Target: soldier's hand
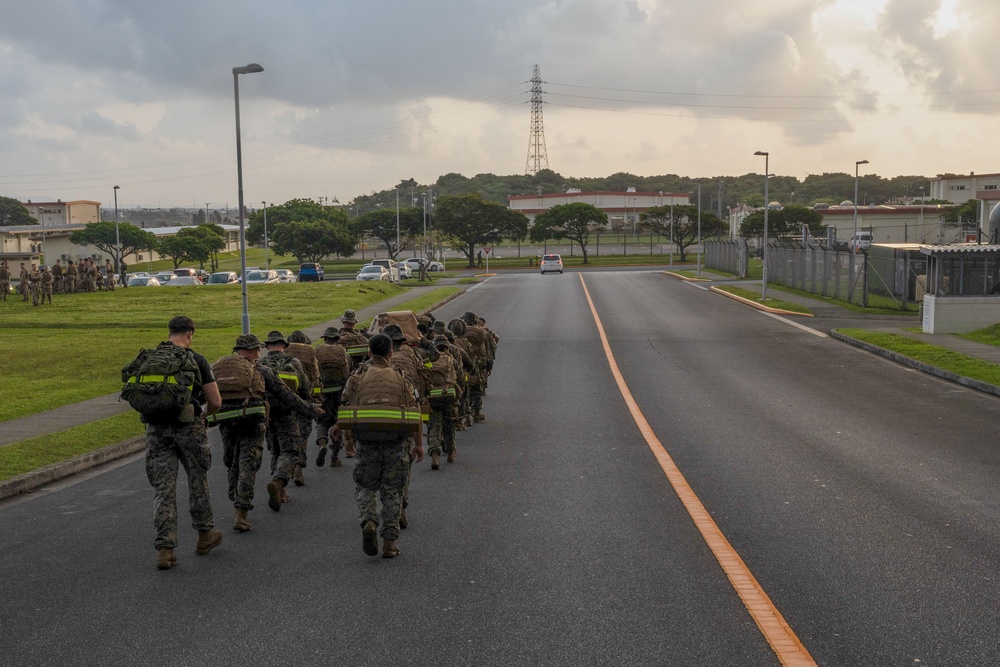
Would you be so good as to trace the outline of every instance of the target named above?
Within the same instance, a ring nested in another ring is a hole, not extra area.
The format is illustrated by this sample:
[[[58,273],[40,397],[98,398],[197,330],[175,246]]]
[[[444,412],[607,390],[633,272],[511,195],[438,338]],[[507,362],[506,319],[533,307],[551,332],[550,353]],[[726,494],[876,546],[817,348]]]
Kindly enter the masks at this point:
[[[317,406],[314,407],[314,412],[316,417],[319,417],[325,414],[325,412],[321,407]]]
[[[414,463],[418,463],[422,461],[424,457],[424,451],[423,447],[421,443],[415,443],[411,448],[411,455]]]
[[[345,453],[348,458],[352,458],[356,456],[356,443],[352,440],[348,440],[345,438],[346,442],[344,447]]]

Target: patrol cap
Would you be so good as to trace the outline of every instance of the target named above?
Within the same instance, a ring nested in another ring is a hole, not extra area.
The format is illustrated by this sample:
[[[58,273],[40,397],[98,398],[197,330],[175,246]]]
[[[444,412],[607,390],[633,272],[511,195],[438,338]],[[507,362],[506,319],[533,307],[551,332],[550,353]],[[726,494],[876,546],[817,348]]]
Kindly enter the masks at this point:
[[[267,337],[264,342],[266,344],[274,344],[278,343],[283,344],[287,346],[288,342],[280,331],[274,330],[269,332]]]
[[[351,309],[347,309],[341,317],[341,321],[347,323],[357,323],[358,321],[357,316],[355,311]]]
[[[387,336],[394,342],[405,341],[405,336],[402,331],[401,327],[395,324],[389,324],[382,329],[381,333]]]
[[[249,350],[260,349],[263,345],[257,336],[250,334],[238,336],[233,349],[236,350],[244,349]]]
[[[335,327],[332,326],[327,328],[323,333],[322,338],[326,340],[339,340],[340,336],[339,330]]]

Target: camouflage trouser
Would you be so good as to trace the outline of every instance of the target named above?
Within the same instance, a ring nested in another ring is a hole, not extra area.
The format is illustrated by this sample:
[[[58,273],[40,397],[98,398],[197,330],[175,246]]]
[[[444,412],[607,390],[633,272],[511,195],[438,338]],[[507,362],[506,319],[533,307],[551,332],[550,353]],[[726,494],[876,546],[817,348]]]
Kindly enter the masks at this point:
[[[438,406],[432,404],[428,428],[428,445],[427,454],[433,454],[450,453],[455,445],[455,430],[454,403],[448,403]]]
[[[481,384],[468,384],[469,406],[473,413],[477,413],[482,411],[482,397]]]
[[[359,522],[363,526],[368,520],[380,524],[380,535],[385,540],[396,540],[399,536],[399,520],[409,469],[409,455],[405,447],[407,440],[392,442],[375,442],[359,440],[353,474],[356,485],[355,495],[360,511]],[[382,503],[381,522],[378,515],[376,493]]]
[[[50,305],[52,302],[52,291],[53,291],[51,286],[43,286],[41,289],[41,300],[43,304],[47,301]]]
[[[10,284],[11,285],[10,281],[0,281],[0,298],[6,302],[10,288]]]
[[[322,398],[321,407],[325,413],[316,419],[317,440],[317,445],[321,447],[325,444],[330,447],[331,457],[335,458],[338,456],[343,446],[343,437],[339,438],[334,442],[329,442],[329,429],[337,423],[337,416],[342,392],[339,391],[331,393],[321,394]]]
[[[30,284],[30,291],[33,305],[39,305],[41,289],[39,284],[37,282]]]
[[[222,438],[224,451],[224,463],[228,470],[228,497],[238,509],[252,510],[256,475],[261,466],[266,427],[264,419],[252,418],[225,420],[220,423],[220,433]]]
[[[197,530],[209,530],[214,527],[214,523],[208,483],[208,472],[211,466],[211,454],[204,425],[200,422],[189,424],[165,425],[149,424],[146,430],[146,475],[154,491],[153,518],[155,535],[154,548],[176,548],[178,527],[176,490],[178,462],[184,467],[187,475],[189,491],[189,505],[193,528]]]
[[[65,278],[64,291],[67,293],[73,293],[77,291],[77,283],[78,279],[74,276],[70,276]]]
[[[299,434],[298,419],[295,414],[277,414],[273,412],[267,428],[267,443],[271,453],[271,473],[274,479],[280,480],[286,485],[291,477],[299,454]]]
[[[307,468],[307,446],[313,427],[313,418],[308,416],[296,415],[298,422],[299,435],[298,452],[296,460],[296,464],[303,468]]]

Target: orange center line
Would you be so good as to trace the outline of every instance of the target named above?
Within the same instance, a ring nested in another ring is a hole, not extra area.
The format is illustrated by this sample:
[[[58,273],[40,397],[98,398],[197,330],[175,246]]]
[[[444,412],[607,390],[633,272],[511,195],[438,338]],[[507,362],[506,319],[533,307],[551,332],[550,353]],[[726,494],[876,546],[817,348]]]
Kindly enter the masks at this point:
[[[815,667],[816,663],[737,553],[692,489],[650,426],[632,395],[619,369],[601,321],[581,272],[579,276],[613,376],[633,418],[646,442],[674,490],[748,611],[781,663],[788,667],[810,666]]]

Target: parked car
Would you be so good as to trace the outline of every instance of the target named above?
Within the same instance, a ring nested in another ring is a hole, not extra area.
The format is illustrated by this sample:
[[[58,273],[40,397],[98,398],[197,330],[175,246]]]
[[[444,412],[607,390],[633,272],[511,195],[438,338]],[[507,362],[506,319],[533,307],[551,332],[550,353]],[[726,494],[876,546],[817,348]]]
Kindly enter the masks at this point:
[[[873,241],[873,236],[872,232],[858,231],[850,241],[850,248],[855,252],[860,252],[860,250],[865,250],[869,249]]]
[[[248,271],[247,274],[246,285],[258,284],[275,284],[279,282],[277,272],[274,270],[258,270],[254,271]]]
[[[540,273],[544,274],[547,272],[559,272],[561,275],[564,271],[563,262],[559,254],[545,254],[540,261]]]
[[[389,282],[399,282],[400,278],[397,263],[391,259],[376,259],[371,261],[370,265],[379,265],[385,267],[389,273]]]
[[[168,283],[171,280],[177,276],[171,271],[162,271],[155,274],[155,276],[161,285]]]
[[[202,286],[201,280],[196,276],[175,276],[164,285],[170,286],[181,287],[186,286]]]
[[[276,272],[277,273],[279,282],[284,283],[294,283],[298,281],[295,275],[291,270],[287,269],[277,269]]]
[[[356,281],[389,281],[389,271],[384,266],[378,265],[367,265],[362,267],[356,277]]]
[[[228,272],[219,272],[211,274],[208,279],[206,284],[232,284],[240,282],[239,281],[238,273],[226,271]]]
[[[398,262],[397,265],[398,270],[400,279],[403,280],[412,278],[414,275],[414,271],[409,263],[405,262]]]
[[[161,286],[159,281],[155,276],[147,275],[129,277],[127,283],[127,287],[138,287],[142,286],[147,287]]]
[[[304,263],[299,266],[298,282],[316,281],[320,281],[324,280],[325,272],[322,266],[317,263]]]
[[[140,277],[145,277],[153,275],[151,273],[140,271],[135,272],[131,272],[127,274],[126,279],[129,280],[133,278]]]

